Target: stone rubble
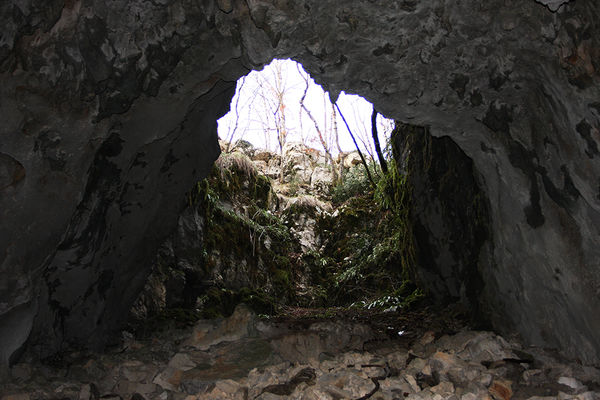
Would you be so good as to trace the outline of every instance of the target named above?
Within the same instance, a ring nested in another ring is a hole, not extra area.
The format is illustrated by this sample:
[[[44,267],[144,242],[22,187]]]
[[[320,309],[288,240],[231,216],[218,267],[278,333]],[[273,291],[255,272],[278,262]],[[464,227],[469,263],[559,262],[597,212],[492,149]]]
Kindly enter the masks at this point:
[[[292,323],[261,321],[244,305],[239,305],[231,317],[212,321],[199,321],[191,331],[157,333],[156,337],[147,343],[140,342],[126,335],[121,346],[108,353],[92,356],[75,352],[42,364],[19,363],[11,368],[12,382],[0,388],[0,400],[72,399],[77,400],[206,400],[211,399],[256,400],[296,399],[311,400],[357,399],[392,400],[396,399],[473,400],[477,399],[498,400],[522,399],[537,400],[600,400],[600,369],[560,360],[549,352],[538,348],[525,348],[516,342],[508,341],[492,332],[466,331],[439,337],[433,332],[426,332],[408,348],[393,340],[383,340],[373,345],[377,338],[368,326],[356,323],[330,321],[310,323],[302,329]]]
[[[267,150],[256,148],[250,143],[242,140],[232,145],[227,142],[219,140],[222,152],[234,151],[248,156],[262,174],[276,181],[280,178],[282,171],[284,180],[277,187],[277,193],[288,192],[290,183],[298,194],[314,193],[326,197],[331,188],[333,180],[332,168],[323,151],[310,147],[303,143],[297,142],[286,143],[282,150],[283,156]],[[352,151],[339,154],[335,162],[342,165],[343,169],[347,170],[362,163],[358,151]]]

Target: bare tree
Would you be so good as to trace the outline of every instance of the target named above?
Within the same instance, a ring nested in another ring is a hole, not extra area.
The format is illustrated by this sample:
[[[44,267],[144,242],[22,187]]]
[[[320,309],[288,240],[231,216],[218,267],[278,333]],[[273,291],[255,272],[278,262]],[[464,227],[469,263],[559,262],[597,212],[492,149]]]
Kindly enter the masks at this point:
[[[341,127],[337,117],[342,116],[336,105],[329,103],[327,94],[321,91],[323,107],[313,106],[315,94],[320,88],[314,83],[300,65],[296,64],[298,75],[291,75],[290,65],[282,60],[276,60],[261,73],[254,71],[239,81],[235,99],[231,106],[231,114],[226,121],[226,133],[223,137],[228,143],[228,151],[234,150],[242,138],[246,135],[254,141],[262,141],[269,150],[280,154],[282,162],[284,148],[289,140],[296,134],[305,146],[321,147],[324,155],[333,168],[338,183],[343,175],[343,162],[349,152],[343,150],[345,140],[338,131]],[[344,101],[343,110],[349,118],[343,122],[353,128],[351,135],[365,165],[372,163],[383,165],[381,145],[374,141],[382,135],[373,136],[376,129],[385,134],[389,129],[378,120],[377,114],[371,115],[371,122],[365,114],[365,103],[352,96]],[[380,168],[369,168],[370,173],[378,173]],[[283,180],[283,169],[279,178]],[[313,85],[316,89],[313,93]]]
[[[338,182],[338,173],[336,169],[336,165],[333,158],[331,154],[330,147],[324,135],[324,131],[322,131],[317,121],[314,117],[311,112],[304,103],[309,87],[309,81],[308,76],[301,73],[301,75],[305,82],[305,88],[302,96],[300,100],[300,104],[301,108],[307,115],[312,122],[314,126],[319,140],[324,150],[327,159],[330,163],[332,167],[333,182],[335,183]]]
[[[240,116],[239,107],[240,100],[242,91],[246,80],[246,75],[240,79],[240,80],[237,86],[236,100],[234,106],[235,122],[233,126],[229,125],[229,130],[226,141],[227,141],[226,154],[233,150],[232,146],[234,137],[236,135],[239,125]]]
[[[262,127],[263,136],[267,149],[270,149],[270,140],[272,132],[272,113],[270,112],[271,106],[268,98],[261,90],[258,95],[259,99],[260,98],[263,109],[257,112],[256,115]]]
[[[274,65],[275,85],[270,85],[273,96],[274,95],[276,102],[274,115],[275,119],[275,124],[281,158],[280,171],[280,182],[283,182],[284,176],[284,154],[283,150],[287,141],[287,131],[285,113],[285,107],[284,97],[286,88],[285,87],[285,83],[282,76],[282,67],[281,62],[276,62]]]
[[[285,108],[286,108],[284,100],[285,90],[285,85],[282,74],[280,62],[274,62],[274,81],[275,85],[269,85],[276,102],[274,114],[275,118],[275,123],[280,151],[283,157],[283,147],[285,146],[287,139],[287,132],[285,120]]]
[[[332,127],[332,132],[338,152],[338,160],[339,170],[338,177],[340,184],[343,179],[343,173],[344,163],[347,153],[344,152],[340,146],[339,135],[337,124],[337,115],[336,110],[334,104],[330,103],[331,107]]]
[[[279,179],[283,181],[284,174],[283,165],[284,148],[287,142],[288,130],[286,120],[286,109],[285,96],[288,89],[282,71],[282,62],[279,60],[274,60],[270,67],[272,77],[265,77],[262,75],[257,75],[258,96],[263,109],[262,111],[258,112],[258,118],[262,126],[265,143],[269,149],[269,138],[276,132],[278,151],[281,157],[281,171]]]

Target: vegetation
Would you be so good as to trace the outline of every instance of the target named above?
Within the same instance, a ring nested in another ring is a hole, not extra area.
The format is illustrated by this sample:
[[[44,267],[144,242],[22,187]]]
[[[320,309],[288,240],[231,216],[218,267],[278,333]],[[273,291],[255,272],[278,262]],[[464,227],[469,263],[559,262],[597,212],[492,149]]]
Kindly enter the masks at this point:
[[[368,192],[372,191],[372,186],[367,176],[366,171],[362,165],[353,165],[351,168],[344,172],[342,179],[332,190],[332,202],[337,205],[340,205],[345,202],[354,197],[363,195]],[[373,164],[371,164],[369,169],[374,170]]]
[[[323,229],[332,233],[332,237],[325,252],[329,254],[337,254],[338,263],[336,272],[333,273],[330,298],[340,305],[362,306],[368,309],[377,308],[391,309],[408,306],[425,295],[411,280],[414,275],[416,256],[410,211],[411,189],[406,178],[407,171],[402,172],[398,163],[394,160],[392,148],[389,144],[385,151],[386,164],[394,167],[378,171],[375,163],[368,164],[375,184],[374,189],[363,166],[356,166],[347,171],[343,181],[333,189],[333,201],[338,204],[339,215],[335,218],[325,222]]]
[[[361,164],[344,171],[343,177],[333,188],[331,198],[335,212],[319,198],[309,195],[300,195],[284,201],[274,193],[270,179],[260,174],[251,160],[241,153],[224,154],[217,162],[210,176],[198,182],[188,196],[189,206],[202,218],[202,236],[192,266],[187,265],[168,252],[159,261],[156,273],[161,281],[181,288],[182,298],[166,302],[166,308],[149,320],[150,328],[171,316],[177,323],[186,324],[198,318],[213,318],[231,314],[237,304],[244,302],[261,315],[277,315],[285,306],[316,307],[332,307],[389,312],[409,307],[425,296],[410,279],[416,262],[410,211],[411,190],[405,174],[398,168],[389,145],[385,155],[389,169],[384,173],[374,162],[369,165],[372,182]],[[303,248],[293,228],[300,218],[309,218],[315,222],[315,234],[320,236],[322,246],[317,250]]]

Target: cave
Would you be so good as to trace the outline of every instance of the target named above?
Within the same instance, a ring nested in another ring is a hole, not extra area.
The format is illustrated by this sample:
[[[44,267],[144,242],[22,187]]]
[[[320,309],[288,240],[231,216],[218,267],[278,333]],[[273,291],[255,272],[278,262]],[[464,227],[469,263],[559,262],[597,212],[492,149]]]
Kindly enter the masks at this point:
[[[127,319],[127,311],[147,281],[149,260],[174,226],[185,203],[185,193],[198,178],[206,176],[219,154],[215,121],[227,112],[238,78],[276,58],[294,58],[335,98],[342,90],[364,96],[382,113],[420,132],[423,140],[411,144],[418,150],[433,142],[430,173],[415,178],[422,187],[420,215],[432,215],[443,207],[471,209],[475,200],[485,212],[485,229],[480,230],[474,214],[421,218],[418,236],[431,250],[421,255],[429,267],[419,273],[434,293],[462,298],[500,332],[518,332],[527,344],[558,349],[565,356],[590,364],[600,363],[600,179],[600,42],[600,8],[594,0],[453,2],[443,0],[338,2],[209,0],[139,1],[36,1],[6,2],[0,6],[3,24],[0,46],[1,104],[0,138],[0,367],[4,373],[24,350],[45,358],[71,345],[101,349]],[[457,255],[453,242],[472,239],[474,248]],[[452,191],[442,190],[443,177],[451,179]],[[456,170],[446,161],[460,159]]]

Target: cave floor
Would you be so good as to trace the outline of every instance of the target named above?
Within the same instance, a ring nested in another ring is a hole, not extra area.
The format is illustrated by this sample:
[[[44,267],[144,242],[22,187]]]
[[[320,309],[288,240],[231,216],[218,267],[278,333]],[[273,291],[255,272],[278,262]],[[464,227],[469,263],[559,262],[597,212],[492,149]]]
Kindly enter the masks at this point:
[[[300,330],[308,328],[311,324],[329,321],[335,321],[348,324],[359,323],[367,325],[375,334],[374,344],[377,345],[384,341],[392,341],[409,349],[415,341],[428,332],[432,333],[437,337],[454,334],[462,330],[474,328],[464,311],[459,306],[439,306],[423,301],[409,309],[394,312],[384,311],[380,309],[372,309],[340,307],[317,308],[295,307],[282,307],[277,315],[269,320],[274,322],[290,324]],[[365,342],[365,346],[369,346],[369,342]]]
[[[0,400],[72,399],[81,400],[123,400],[278,399],[448,399],[459,400],[482,399],[545,399],[600,399],[600,369],[567,362],[548,350],[523,346],[514,338],[504,338],[488,331],[473,330],[460,310],[454,307],[419,306],[408,311],[380,312],[339,308],[311,309],[291,307],[283,309],[277,317],[260,318],[244,305],[239,305],[231,317],[214,320],[199,320],[193,327],[158,330],[143,340],[125,332],[120,344],[100,354],[72,351],[42,362],[22,362],[12,367],[12,382],[0,388]]]

